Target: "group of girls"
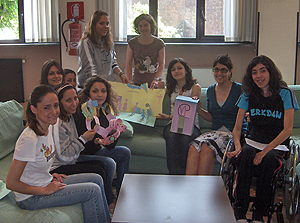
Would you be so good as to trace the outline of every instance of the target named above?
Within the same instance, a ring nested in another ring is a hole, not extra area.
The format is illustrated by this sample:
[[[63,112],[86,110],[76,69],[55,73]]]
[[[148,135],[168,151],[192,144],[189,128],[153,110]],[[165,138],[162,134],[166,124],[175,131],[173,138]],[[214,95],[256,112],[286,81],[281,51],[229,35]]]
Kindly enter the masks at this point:
[[[108,114],[118,115],[114,92],[107,80],[114,81],[113,73],[119,75],[123,83],[139,84],[148,83],[151,88],[158,87],[164,66],[165,46],[161,40],[153,36],[156,27],[151,16],[144,14],[135,19],[134,26],[139,36],[129,41],[126,57],[126,76],[117,64],[109,24],[108,14],[101,10],[94,13],[78,46],[79,66],[77,82],[81,91],[78,97],[76,91],[75,72],[68,77],[57,63],[51,60],[43,65],[41,83],[53,86],[56,90],[46,85],[37,86],[31,94],[26,112],[28,125],[17,142],[13,162],[7,178],[7,187],[15,191],[17,204],[22,208],[33,209],[82,203],[85,222],[99,221],[106,222],[110,221],[108,204],[113,203],[114,198],[111,192],[111,184],[115,167],[117,171],[117,192],[118,194],[124,173],[128,172],[130,150],[123,146],[116,146],[117,141],[106,143],[93,129],[87,130],[85,118],[81,112],[74,116],[78,106],[90,99],[97,102],[97,116],[102,127],[108,127]],[[228,157],[236,157],[237,161],[238,178],[235,193],[234,211],[237,220],[244,220],[248,209],[249,201],[250,178],[254,172],[258,173],[257,189],[256,190],[257,198],[254,204],[253,220],[263,221],[263,216],[266,216],[270,202],[272,189],[270,183],[275,173],[280,167],[288,149],[288,142],[292,130],[294,113],[299,107],[294,94],[282,79],[281,73],[270,58],[263,56],[258,56],[252,59],[247,68],[242,84],[232,81],[233,64],[228,54],[216,58],[213,64],[213,72],[216,83],[207,89],[207,110],[202,108],[199,100],[197,111],[200,117],[212,123],[212,131],[201,135],[200,128],[196,117],[194,130],[191,136],[170,132],[171,122],[173,117],[175,100],[178,95],[201,99],[201,87],[192,76],[192,71],[187,62],[180,58],[176,58],[169,63],[166,79],[166,93],[171,99],[171,114],[159,114],[157,118],[171,121],[164,129],[164,137],[166,141],[167,165],[170,174],[209,175],[213,173],[214,157],[220,162],[224,154],[225,148],[230,139],[234,139],[235,151],[229,153]],[[242,134],[246,136],[245,143],[241,145],[240,139]],[[117,162],[117,167],[110,163],[108,157]],[[132,62],[134,58],[135,68],[132,78]],[[108,182],[105,186],[100,175]],[[68,84],[60,84],[64,79]],[[59,134],[59,143],[55,142]],[[247,127],[246,116],[249,122]],[[150,54],[153,61],[148,58]]]
[[[170,174],[203,175],[212,175],[215,157],[220,163],[230,139],[234,139],[235,151],[226,154],[230,158],[235,157],[237,168],[237,182],[235,193],[234,213],[238,222],[246,222],[246,214],[250,200],[249,194],[251,178],[255,172],[258,177],[256,188],[256,197],[252,219],[259,222],[264,222],[270,206],[272,190],[271,183],[276,172],[280,169],[283,160],[288,150],[289,138],[292,132],[294,112],[299,109],[294,93],[282,79],[282,75],[272,60],[265,55],[254,57],[249,64],[242,82],[242,85],[232,80],[233,63],[227,54],[216,58],[213,64],[213,72],[216,83],[207,89],[207,110],[201,108],[201,100],[198,104],[198,114],[205,120],[212,122],[212,131],[200,135],[196,118],[194,131],[191,136],[170,132],[170,123],[164,128],[164,136],[166,140],[167,164]],[[177,58],[170,62],[166,81],[167,94],[171,97],[171,114],[161,114],[156,118],[171,120],[173,116],[173,106],[177,95],[182,95],[200,99],[201,89],[192,76],[191,70],[183,59]],[[246,137],[245,144],[240,144],[242,135]]]
[[[126,146],[116,146],[118,139],[108,143],[94,130],[93,125],[89,131],[86,126],[86,118],[82,115],[80,106],[88,100],[97,101],[96,114],[100,125],[105,128],[109,125],[107,115],[112,114],[117,116],[116,94],[108,81],[97,76],[90,78],[78,96],[74,84],[75,72],[62,69],[59,63],[54,60],[47,60],[42,67],[41,84],[32,91],[29,99],[26,112],[27,126],[17,141],[13,161],[7,177],[7,187],[15,192],[17,204],[22,208],[31,210],[82,203],[84,222],[110,222],[116,200],[112,190],[112,185],[115,171],[117,173],[116,186],[116,192],[118,196],[124,174],[129,171],[130,151]]]

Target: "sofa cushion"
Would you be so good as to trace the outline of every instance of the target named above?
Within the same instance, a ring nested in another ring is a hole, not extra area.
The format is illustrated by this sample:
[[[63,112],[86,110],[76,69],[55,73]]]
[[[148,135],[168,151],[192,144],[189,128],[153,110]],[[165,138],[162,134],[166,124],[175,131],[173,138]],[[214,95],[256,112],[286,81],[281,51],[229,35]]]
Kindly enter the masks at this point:
[[[134,134],[134,130],[131,124],[128,122],[124,120],[122,120],[123,124],[127,127],[125,131],[126,132],[123,132],[120,136],[120,137],[125,138],[132,138]]]
[[[290,87],[294,92],[299,105],[300,105],[300,85],[291,85],[287,86]],[[299,111],[296,111],[294,115],[294,119],[293,126],[295,128],[300,128],[300,115],[299,113],[298,115]]]
[[[0,127],[1,125],[0,132],[0,159],[1,159],[10,153],[14,150],[15,143],[23,129],[23,108],[17,101],[13,100],[5,102],[0,102]]]

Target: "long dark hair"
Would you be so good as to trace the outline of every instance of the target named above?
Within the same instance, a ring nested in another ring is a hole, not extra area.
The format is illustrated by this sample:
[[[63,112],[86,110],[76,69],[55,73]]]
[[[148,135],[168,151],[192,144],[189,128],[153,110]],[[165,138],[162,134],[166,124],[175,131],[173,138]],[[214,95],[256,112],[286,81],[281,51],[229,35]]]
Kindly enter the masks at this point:
[[[80,92],[78,96],[80,105],[87,101],[90,97],[90,90],[93,85],[97,82],[103,83],[106,87],[107,92],[107,96],[105,101],[104,104],[106,103],[110,106],[106,106],[105,111],[106,113],[110,113],[113,112],[109,109],[112,109],[114,113],[114,115],[118,115],[119,113],[118,106],[117,108],[116,96],[117,96],[115,91],[112,87],[110,83],[106,80],[105,79],[98,76],[88,78],[85,84],[83,89]]]
[[[56,93],[52,87],[48,85],[42,84],[43,85],[38,85],[38,86],[34,88],[30,95],[26,110],[26,114],[27,124],[35,133],[36,135],[41,136],[45,134],[39,129],[39,125],[41,128],[41,126],[37,119],[35,114],[32,111],[30,107],[32,105],[36,108],[38,103],[40,103],[46,95],[50,93],[54,93],[56,96]]]
[[[242,88],[244,92],[248,95],[256,96],[254,97],[258,98],[259,94],[261,94],[261,90],[255,83],[252,77],[252,70],[256,65],[260,63],[264,65],[268,71],[270,76],[269,85],[269,90],[272,95],[276,94],[281,86],[287,86],[286,81],[285,83],[282,79],[282,75],[280,71],[272,60],[268,57],[264,55],[260,55],[253,58],[249,64],[246,70],[246,73],[242,81]]]
[[[99,37],[96,30],[96,25],[99,20],[103,15],[108,17],[109,16],[108,13],[102,10],[98,10],[94,12],[89,22],[86,26],[82,38],[83,39],[89,38],[95,47],[101,48],[103,47],[108,51],[110,51],[112,48],[113,42],[113,38],[110,30],[110,26],[108,27],[108,31],[106,35],[107,36],[102,37],[103,42],[104,45],[102,47],[102,43],[100,40],[99,42]]]
[[[61,101],[63,97],[65,92],[70,89],[74,89],[76,93],[78,93],[77,92],[76,88],[72,85],[67,83],[60,83],[62,84],[58,84],[54,89],[57,93],[57,94],[59,101],[59,105],[60,111],[59,118],[64,121],[67,122],[69,122],[70,118],[67,113],[64,107],[61,102]]]
[[[233,66],[233,64],[229,56],[228,57],[228,53],[227,55],[220,55],[214,60],[213,67],[214,68],[218,63],[223,65],[227,67],[229,71],[232,70]],[[229,81],[232,81],[232,71],[231,74],[229,77]]]
[[[192,74],[192,70],[186,61],[183,60],[185,59],[179,58],[175,58],[169,63],[167,71],[166,83],[167,91],[166,91],[171,97],[171,95],[175,90],[177,83],[177,81],[173,78],[171,70],[174,65],[178,62],[182,64],[184,66],[186,73],[187,71],[185,78],[186,76],[186,84],[182,87],[182,91],[190,90],[195,83],[196,83],[196,79],[193,78]]]
[[[41,79],[40,84],[44,84],[49,85],[48,78],[50,68],[53,66],[57,67],[57,69],[61,72],[62,76],[62,81],[64,78],[64,72],[62,67],[57,61],[53,59],[50,59],[46,61],[45,62],[42,67],[41,74]]]

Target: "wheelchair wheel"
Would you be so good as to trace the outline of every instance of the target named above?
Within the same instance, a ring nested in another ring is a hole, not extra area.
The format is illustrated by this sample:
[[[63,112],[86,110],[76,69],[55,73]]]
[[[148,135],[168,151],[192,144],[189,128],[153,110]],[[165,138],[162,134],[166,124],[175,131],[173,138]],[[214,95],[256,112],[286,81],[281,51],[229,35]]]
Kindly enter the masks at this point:
[[[296,173],[296,167],[299,161],[299,145],[292,144],[290,148],[290,155],[286,163],[285,187],[285,193],[284,198],[285,196],[285,202],[284,200],[285,205],[286,217],[290,220],[294,217],[298,210],[299,206],[299,179]]]
[[[227,152],[230,152],[234,150],[234,145],[233,140],[230,140],[228,143],[226,148],[224,154],[221,165],[220,172],[220,176],[222,177],[225,187],[227,193],[230,201],[232,204],[233,200],[233,196],[235,185],[235,177],[236,171],[234,166],[232,162],[231,163],[232,157],[231,159],[227,157]]]

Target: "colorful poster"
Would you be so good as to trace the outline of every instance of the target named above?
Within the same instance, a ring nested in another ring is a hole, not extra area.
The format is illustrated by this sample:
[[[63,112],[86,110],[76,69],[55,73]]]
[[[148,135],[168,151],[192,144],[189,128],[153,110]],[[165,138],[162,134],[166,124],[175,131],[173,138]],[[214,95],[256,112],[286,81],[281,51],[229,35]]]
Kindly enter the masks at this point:
[[[152,126],[153,128],[157,115],[162,112],[162,104],[165,93],[165,89],[149,89],[147,83],[140,86],[137,86],[129,84],[125,84],[117,82],[110,82],[113,87],[116,91],[118,96],[117,97],[117,101],[119,110],[121,111],[118,118],[129,121],[145,125]]]

